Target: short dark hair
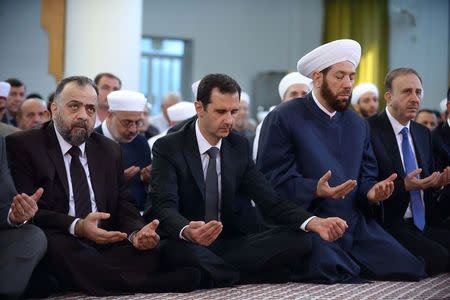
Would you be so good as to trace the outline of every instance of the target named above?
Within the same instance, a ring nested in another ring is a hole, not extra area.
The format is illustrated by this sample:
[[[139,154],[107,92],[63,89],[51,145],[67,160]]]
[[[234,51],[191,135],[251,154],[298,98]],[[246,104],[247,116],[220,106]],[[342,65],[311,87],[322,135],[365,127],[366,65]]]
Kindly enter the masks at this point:
[[[27,99],[33,98],[37,98],[43,100],[43,97],[38,93],[31,93],[27,95],[26,98]]]
[[[111,73],[105,72],[103,73],[99,73],[94,79],[95,84],[98,85],[101,79],[101,78],[106,77],[114,79],[118,81],[119,83],[119,88],[121,88],[122,84],[120,78],[113,74]]]
[[[11,86],[12,87],[19,87],[23,86],[25,87],[24,83],[18,79],[16,78],[10,78],[4,81],[8,82]]]
[[[392,84],[393,80],[399,76],[410,74],[416,75],[419,79],[422,84],[422,80],[420,76],[417,72],[417,71],[411,68],[398,68],[393,70],[392,70],[387,74],[385,78],[384,87],[386,92],[391,92],[392,90]]]
[[[89,78],[84,76],[73,76],[62,79],[59,83],[56,88],[54,97],[54,101],[59,102],[59,97],[64,88],[68,83],[72,82],[76,82],[77,85],[81,87],[88,86],[86,85],[92,86],[95,90],[95,91],[98,96],[98,91],[97,87],[93,81]]]
[[[238,83],[234,79],[229,76],[225,74],[209,74],[202,78],[200,82],[198,87],[197,98],[202,104],[205,110],[207,106],[211,101],[211,93],[214,88],[218,88],[221,93],[233,94],[238,92],[240,100],[241,93],[241,89]]]

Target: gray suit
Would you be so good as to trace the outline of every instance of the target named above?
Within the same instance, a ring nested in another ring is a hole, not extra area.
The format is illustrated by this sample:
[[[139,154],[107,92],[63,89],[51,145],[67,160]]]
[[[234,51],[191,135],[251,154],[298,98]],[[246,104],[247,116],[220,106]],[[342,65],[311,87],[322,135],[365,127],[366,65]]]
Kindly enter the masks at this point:
[[[7,297],[17,297],[21,295],[25,289],[34,268],[43,256],[46,250],[47,242],[44,233],[36,226],[27,224],[16,228],[9,225],[7,221],[8,214],[12,199],[16,192],[7,164],[5,145],[4,138],[0,136],[0,279],[0,298]]]
[[[0,123],[0,137],[4,137],[17,131],[20,131],[20,129],[11,125],[1,122]]]

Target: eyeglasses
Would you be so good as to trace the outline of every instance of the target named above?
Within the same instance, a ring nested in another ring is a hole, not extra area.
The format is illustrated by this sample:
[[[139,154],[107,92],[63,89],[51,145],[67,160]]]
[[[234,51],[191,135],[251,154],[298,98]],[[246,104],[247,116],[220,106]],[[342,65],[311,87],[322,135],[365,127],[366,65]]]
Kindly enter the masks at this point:
[[[123,127],[124,126],[126,128],[130,128],[134,125],[138,128],[144,125],[144,121],[141,119],[135,121],[127,119],[121,119],[117,118]]]

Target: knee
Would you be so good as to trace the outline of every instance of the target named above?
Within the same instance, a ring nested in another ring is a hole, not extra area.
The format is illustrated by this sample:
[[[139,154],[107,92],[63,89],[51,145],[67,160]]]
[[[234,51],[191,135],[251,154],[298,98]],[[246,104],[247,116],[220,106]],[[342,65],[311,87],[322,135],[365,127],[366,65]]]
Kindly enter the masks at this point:
[[[427,271],[428,275],[432,275],[441,273],[445,272],[449,270],[448,265],[449,267],[449,254],[448,250],[441,246],[440,247],[436,247],[433,249],[431,257],[428,259],[427,266]]]
[[[47,249],[47,240],[45,235],[43,231],[39,228],[33,225],[26,225],[20,228],[22,237],[22,241],[23,247],[21,247],[23,256],[27,256],[31,258],[35,258],[38,260],[43,257]]]

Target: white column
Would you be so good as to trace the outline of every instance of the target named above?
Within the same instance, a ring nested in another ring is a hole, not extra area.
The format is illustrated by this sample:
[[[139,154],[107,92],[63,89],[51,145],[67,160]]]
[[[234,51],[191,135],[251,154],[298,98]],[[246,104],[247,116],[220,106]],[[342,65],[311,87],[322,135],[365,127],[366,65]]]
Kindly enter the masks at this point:
[[[140,55],[140,45],[142,33],[142,0],[67,0],[66,17],[65,63],[64,77],[75,75],[84,75],[93,79],[97,73],[110,72],[122,79],[122,88],[138,91],[139,87]]]

